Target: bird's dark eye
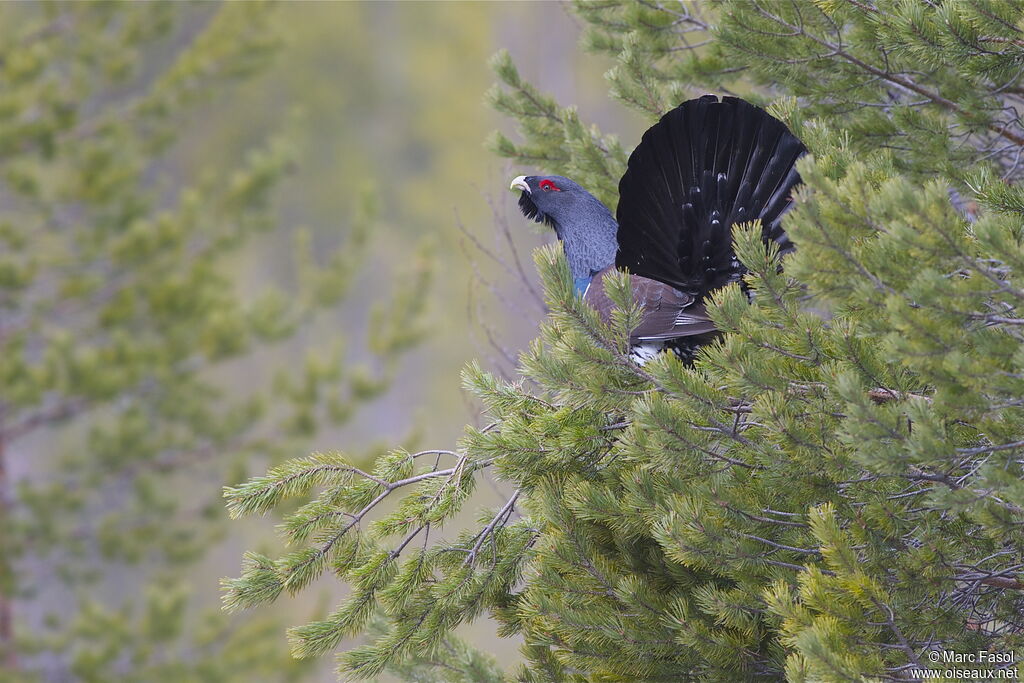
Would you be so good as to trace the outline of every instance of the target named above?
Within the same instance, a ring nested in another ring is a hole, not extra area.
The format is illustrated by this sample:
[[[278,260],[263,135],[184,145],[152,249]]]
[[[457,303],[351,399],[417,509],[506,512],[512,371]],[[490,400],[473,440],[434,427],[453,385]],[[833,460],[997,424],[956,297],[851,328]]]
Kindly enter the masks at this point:
[[[540,181],[539,186],[542,190],[547,191],[561,191],[553,181],[549,179],[544,179]]]

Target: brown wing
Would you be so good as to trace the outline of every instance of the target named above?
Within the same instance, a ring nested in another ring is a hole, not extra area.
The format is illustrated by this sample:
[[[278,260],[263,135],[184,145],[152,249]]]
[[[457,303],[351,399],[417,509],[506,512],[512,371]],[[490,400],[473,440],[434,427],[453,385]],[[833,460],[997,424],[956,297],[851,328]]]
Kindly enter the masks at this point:
[[[715,327],[707,314],[703,304],[695,303],[695,297],[658,281],[631,274],[632,292],[635,300],[642,306],[644,313],[641,321],[630,337],[631,342],[658,341],[703,334],[715,331]],[[598,311],[604,320],[608,321],[614,304],[604,291],[603,277],[614,268],[609,267],[596,274],[585,294],[584,299]]]

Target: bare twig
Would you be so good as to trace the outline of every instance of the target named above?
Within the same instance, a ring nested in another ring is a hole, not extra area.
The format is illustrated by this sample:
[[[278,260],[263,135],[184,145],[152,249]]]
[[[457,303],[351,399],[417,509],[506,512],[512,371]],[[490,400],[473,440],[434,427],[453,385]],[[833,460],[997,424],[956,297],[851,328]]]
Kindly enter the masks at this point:
[[[505,504],[480,533],[476,542],[463,563],[467,566],[473,564],[480,549],[488,536],[495,532],[499,524],[504,524],[504,520],[508,519],[520,494],[520,489],[517,489]]]

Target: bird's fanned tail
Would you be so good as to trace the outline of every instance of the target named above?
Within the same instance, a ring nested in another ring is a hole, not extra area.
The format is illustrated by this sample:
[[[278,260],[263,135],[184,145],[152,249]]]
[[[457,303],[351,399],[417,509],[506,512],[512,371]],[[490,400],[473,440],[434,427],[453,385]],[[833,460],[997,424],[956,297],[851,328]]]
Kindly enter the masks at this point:
[[[794,164],[807,150],[782,122],[738,98],[706,96],[681,104],[649,129],[633,152],[619,186],[617,267],[668,284],[700,299],[713,290],[740,278],[744,271],[733,253],[731,229],[734,224],[761,218],[764,238],[776,241],[784,252],[793,247],[781,226],[781,217],[792,203],[791,190],[801,182]]]

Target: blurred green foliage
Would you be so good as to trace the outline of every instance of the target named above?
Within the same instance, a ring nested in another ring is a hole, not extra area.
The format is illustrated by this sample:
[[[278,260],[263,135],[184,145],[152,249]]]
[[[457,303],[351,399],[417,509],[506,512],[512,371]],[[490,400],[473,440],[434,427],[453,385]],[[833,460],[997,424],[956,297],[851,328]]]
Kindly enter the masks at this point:
[[[375,290],[362,286],[381,216],[372,182],[347,186],[329,241],[282,218],[278,190],[308,147],[301,113],[286,107],[259,135],[210,140],[202,118],[263,77],[283,46],[281,9],[258,2],[211,6],[169,3],[5,5],[0,11],[0,656],[4,680],[295,680],[311,667],[290,661],[267,623],[242,624],[190,599],[189,574],[220,535],[219,485],[245,476],[252,458],[263,464],[307,448],[309,438],[325,427],[351,423],[360,407],[385,395],[397,377],[400,358],[425,336],[425,306],[434,268],[429,246],[406,248],[407,259],[375,269]],[[358,300],[355,329],[309,344],[309,332],[350,297]],[[248,278],[245,263],[281,253]],[[344,346],[352,338],[364,348],[357,360]]]

